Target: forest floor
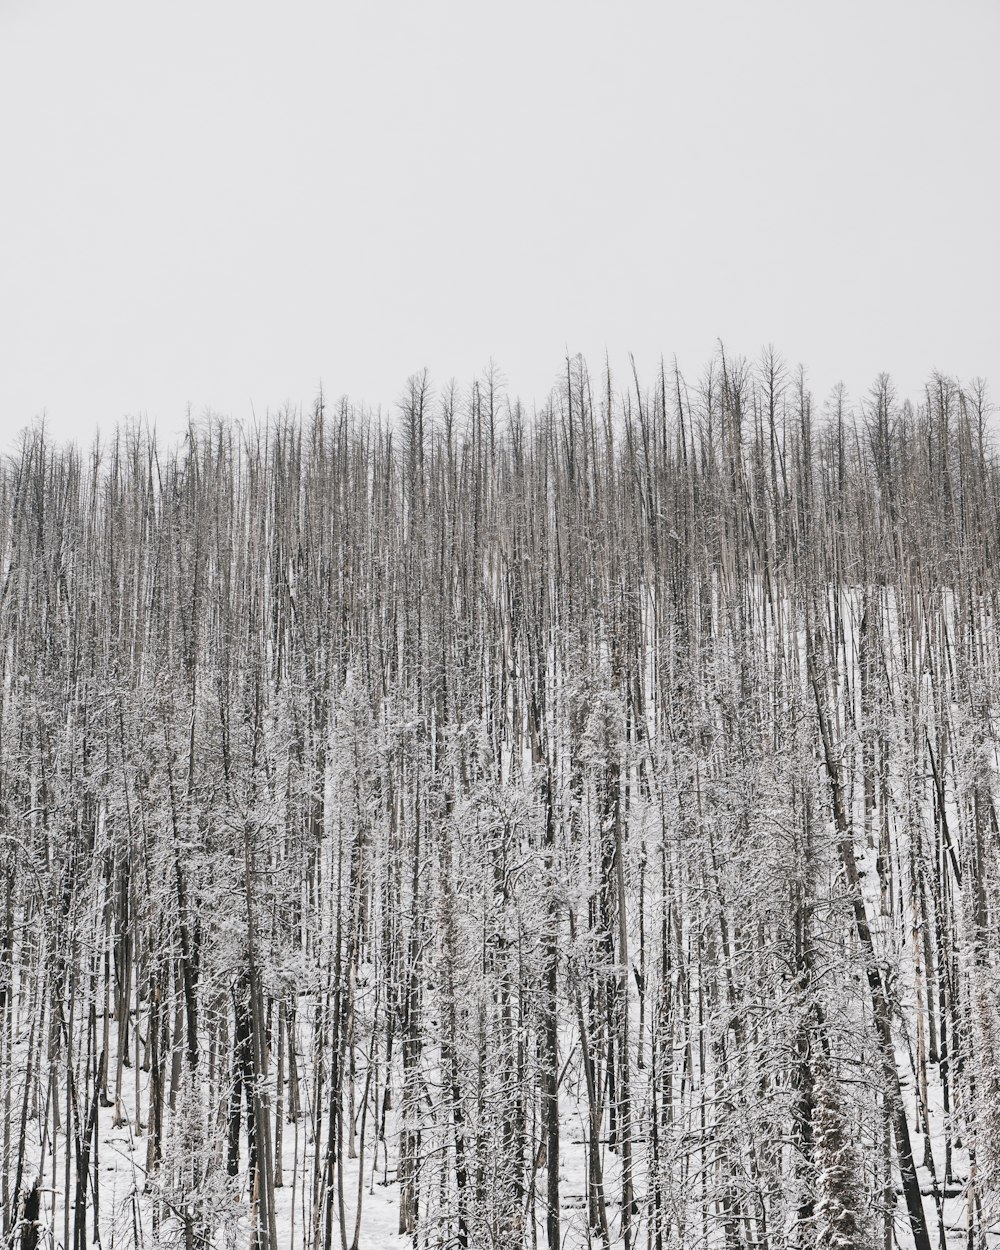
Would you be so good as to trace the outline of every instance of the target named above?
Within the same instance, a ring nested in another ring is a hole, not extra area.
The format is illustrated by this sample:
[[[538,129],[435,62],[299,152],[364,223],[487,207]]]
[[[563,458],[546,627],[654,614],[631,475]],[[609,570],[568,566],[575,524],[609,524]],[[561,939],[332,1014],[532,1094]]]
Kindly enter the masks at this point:
[[[113,1127],[111,1107],[99,1111],[96,1162],[92,1161],[92,1174],[99,1182],[96,1229],[92,1196],[88,1197],[87,1245],[149,1249],[161,1245],[183,1245],[179,1229],[163,1224],[158,1239],[153,1229],[153,1204],[146,1174],[147,1138],[128,1117],[120,1127]],[[345,1241],[341,1243],[338,1218],[334,1244],[352,1245],[361,1184],[361,1221],[358,1250],[390,1250],[411,1245],[410,1239],[398,1233],[399,1194],[394,1165],[386,1170],[381,1146],[373,1158],[370,1139],[362,1159],[344,1159]],[[924,1137],[915,1131],[913,1141],[932,1245],[949,1248],[969,1245],[965,1185],[968,1172],[967,1152],[959,1147],[952,1152],[952,1180],[945,1185],[944,1135],[934,1134],[931,1143],[935,1172],[924,1166]],[[315,1157],[305,1117],[297,1123],[287,1123],[282,1148],[282,1186],[275,1192],[279,1250],[302,1250],[313,1242],[304,1236],[312,1222],[310,1189]],[[583,1109],[565,1099],[562,1121],[563,1243],[567,1250],[591,1245],[586,1224],[586,1195],[576,1190],[585,1172]],[[73,1217],[61,1200],[65,1190],[66,1136],[60,1131],[47,1147],[42,1174],[41,1246],[61,1250],[73,1244]],[[228,1237],[219,1236],[219,1247],[249,1245],[250,1205],[245,1181]],[[617,1188],[617,1157],[605,1148],[604,1161],[612,1244],[620,1244],[620,1208],[613,1198]],[[29,1121],[26,1153],[29,1183],[39,1164],[39,1126],[36,1118]],[[901,1198],[896,1211],[895,1240],[900,1249],[912,1244]],[[124,1069],[123,1107],[135,1109],[135,1068]],[[915,1123],[916,1110],[912,1077],[903,1088],[911,1125]],[[527,1227],[528,1246],[543,1244],[544,1228]],[[910,1060],[904,1041],[897,1055],[900,1072],[909,1070]],[[931,1086],[931,1098],[937,1112],[942,1116],[940,1084]],[[148,1073],[139,1072],[143,1105],[148,1105]],[[635,1245],[646,1245],[646,1230],[642,1220],[635,1229]],[[1000,1247],[1000,1231],[988,1232],[986,1245]],[[246,1151],[245,1133],[240,1147]]]
[[[939,1064],[928,1063],[926,1076],[930,1123],[930,1150],[928,1154],[916,1096],[915,1045],[904,1023],[916,1019],[917,1005],[912,999],[916,976],[908,950],[880,909],[874,851],[857,848],[865,903],[880,956],[896,969],[900,1000],[894,1025],[897,1063],[932,1245],[942,1250],[983,1244],[970,1241],[967,1190],[970,1167],[968,1152],[956,1137],[946,1158],[946,1118]],[[145,1127],[135,1124],[135,1109],[150,1107],[150,1073],[133,1065],[123,1068],[122,1091],[123,1124],[115,1128],[112,1107],[98,1108],[96,1159],[91,1159],[91,1173],[98,1185],[96,1215],[92,1192],[87,1198],[87,1244],[105,1248],[182,1246],[181,1229],[167,1220],[154,1230],[154,1186],[148,1183],[146,1168],[148,1142]],[[395,1112],[387,1114],[388,1161],[381,1141],[373,1152],[376,1092],[370,1094],[367,1141],[360,1157],[343,1159],[344,1235],[340,1233],[339,1201],[335,1201],[334,1246],[352,1246],[360,1208],[357,1250],[388,1250],[411,1246],[411,1238],[398,1233],[400,1197],[395,1171],[397,1126]],[[571,1039],[567,1034],[564,1053],[570,1075],[562,1089],[561,1143],[562,1243],[567,1250],[591,1246],[582,1178],[586,1176],[586,1102]],[[276,1203],[279,1250],[304,1250],[323,1241],[315,1235],[312,1188],[316,1154],[306,1113],[297,1121],[284,1124]],[[41,1175],[41,1247],[66,1250],[73,1244],[73,1214],[61,1199],[71,1189],[66,1151],[75,1149],[63,1130],[48,1135]],[[233,1219],[217,1241],[219,1248],[249,1246],[251,1213],[247,1184],[247,1146],[245,1129],[240,1144],[242,1191],[234,1199]],[[603,1146],[602,1161],[612,1246],[621,1244],[620,1165],[617,1153]],[[29,1119],[25,1154],[28,1184],[39,1171],[40,1121]],[[895,1211],[894,1243],[902,1250],[913,1245],[901,1195]],[[421,1212],[420,1245],[438,1245],[432,1212]],[[544,1243],[544,1226],[528,1222],[524,1244],[533,1248]],[[647,1244],[646,1222],[639,1216],[633,1230],[633,1244],[644,1249]],[[297,1050],[298,1071],[308,1073],[310,1048],[306,1036]],[[986,1234],[986,1247],[1000,1247],[999,1226]],[[636,1187],[644,1183],[641,1150],[636,1157]],[[535,1178],[539,1196],[544,1190],[544,1171]],[[14,1048],[26,1057],[26,1036]]]
[[[92,1192],[87,1198],[87,1245],[109,1249],[129,1247],[150,1250],[157,1246],[183,1245],[180,1229],[163,1222],[157,1235],[153,1223],[153,1188],[148,1184],[146,1168],[148,1143],[144,1125],[138,1132],[134,1121],[136,1069],[132,1065],[123,1071],[122,1098],[124,1124],[113,1126],[113,1108],[99,1108],[96,1159],[91,1160],[91,1177],[99,1184],[96,1223]],[[395,1149],[390,1149],[388,1171],[381,1145],[373,1157],[370,1135],[362,1158],[344,1158],[345,1242],[341,1242],[337,1217],[334,1245],[352,1245],[361,1184],[361,1221],[358,1250],[388,1250],[411,1246],[411,1238],[398,1233],[400,1196],[395,1167]],[[276,1216],[279,1250],[302,1250],[316,1241],[306,1235],[312,1223],[311,1187],[316,1151],[303,1116],[297,1123],[286,1123],[281,1153],[282,1184],[276,1191]],[[574,1191],[585,1172],[583,1109],[567,1102],[562,1122],[564,1147],[561,1162],[564,1202],[562,1214],[563,1245],[569,1250],[588,1245],[585,1193]],[[50,1128],[41,1175],[41,1247],[64,1250],[73,1244],[73,1210],[62,1201],[66,1188],[67,1135],[61,1129],[53,1140]],[[239,1247],[249,1244],[250,1208],[246,1182],[246,1132],[241,1136],[243,1191],[234,1199],[237,1209],[228,1237],[219,1235],[217,1245]],[[37,1117],[28,1120],[25,1155],[27,1186],[39,1174],[40,1128]],[[608,1211],[613,1243],[619,1239],[620,1210],[609,1198]],[[605,1150],[605,1177],[613,1188],[616,1178],[616,1158]],[[139,1071],[142,1107],[149,1106],[149,1074]],[[389,1138],[395,1138],[394,1114],[389,1112]],[[539,1245],[544,1240],[544,1227],[535,1228]],[[529,1225],[528,1244],[536,1244]],[[421,1240],[430,1233],[425,1225]]]

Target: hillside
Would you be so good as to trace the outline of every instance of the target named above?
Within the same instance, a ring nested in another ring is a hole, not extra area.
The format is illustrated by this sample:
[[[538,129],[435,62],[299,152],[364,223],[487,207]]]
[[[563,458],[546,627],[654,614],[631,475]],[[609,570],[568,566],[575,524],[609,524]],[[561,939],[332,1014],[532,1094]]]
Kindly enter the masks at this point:
[[[856,406],[837,393],[821,408],[772,351],[752,362],[719,354],[696,384],[667,369],[647,387],[567,361],[564,384],[530,417],[490,374],[463,394],[414,376],[390,418],[342,403],[248,427],[206,418],[173,447],[124,427],[83,453],[33,429],[0,468],[0,1201],[10,1246],[251,1246],[262,1250],[607,1246],[654,1250],[935,1247],[1000,1245],[1000,1003],[998,999],[1000,475],[986,390],[934,375],[919,403],[899,402],[884,376]]]

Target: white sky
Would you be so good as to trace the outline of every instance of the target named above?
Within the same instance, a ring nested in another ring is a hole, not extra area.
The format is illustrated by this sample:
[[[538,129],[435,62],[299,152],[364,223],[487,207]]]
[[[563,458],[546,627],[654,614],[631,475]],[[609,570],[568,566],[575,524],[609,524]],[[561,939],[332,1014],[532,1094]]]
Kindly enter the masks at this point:
[[[392,405],[410,373],[426,365],[436,383],[472,381],[493,357],[526,403],[543,400],[568,348],[599,369],[606,349],[623,385],[630,351],[649,380],[662,352],[696,380],[720,335],[730,351],[754,356],[768,341],[806,370],[818,400],[841,378],[857,396],[883,368],[914,398],[932,368],[1000,383],[998,203],[1000,2],[708,0],[359,3],[326,0],[0,1],[0,444],[44,409],[54,432],[85,440],[126,414],[144,414],[167,432],[207,409],[244,418],[290,402],[309,407],[321,380],[328,395]]]

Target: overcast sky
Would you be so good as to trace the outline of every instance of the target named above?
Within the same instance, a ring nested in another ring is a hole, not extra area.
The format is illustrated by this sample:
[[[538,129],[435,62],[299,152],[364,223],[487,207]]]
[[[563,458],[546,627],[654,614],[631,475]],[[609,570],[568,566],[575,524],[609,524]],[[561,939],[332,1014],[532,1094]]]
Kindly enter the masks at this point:
[[[391,406],[411,373],[427,365],[435,381],[469,383],[493,357],[524,401],[542,403],[568,349],[600,367],[606,349],[623,382],[630,351],[648,377],[663,353],[695,380],[720,336],[729,350],[754,356],[769,341],[806,371],[818,401],[841,379],[856,397],[884,369],[914,397],[931,369],[988,377],[1000,392],[1000,176],[1000,5],[994,0],[816,3],[793,0],[485,3],[171,0],[171,4],[0,0],[0,126],[4,191],[0,200],[0,441],[44,411],[54,432],[87,440],[125,415],[143,414],[167,432],[208,409],[243,418],[289,403],[309,406],[321,381],[328,395]]]

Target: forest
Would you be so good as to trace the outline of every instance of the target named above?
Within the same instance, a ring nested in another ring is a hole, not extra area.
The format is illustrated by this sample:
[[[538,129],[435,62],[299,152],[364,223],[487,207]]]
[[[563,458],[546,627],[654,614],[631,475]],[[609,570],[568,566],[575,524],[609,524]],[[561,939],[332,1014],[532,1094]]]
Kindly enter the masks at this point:
[[[856,401],[839,388],[821,403],[774,349],[739,358],[720,348],[695,380],[668,361],[648,380],[568,357],[546,403],[527,410],[492,365],[473,385],[436,387],[419,372],[388,411],[325,399],[248,424],[206,415],[171,442],[140,422],[110,427],[87,447],[56,442],[36,423],[0,463],[0,1243],[9,1249],[508,1250],[922,1250],[1000,1246],[1000,635],[1000,470],[988,386],[931,374],[922,395],[904,400],[884,374]]]

